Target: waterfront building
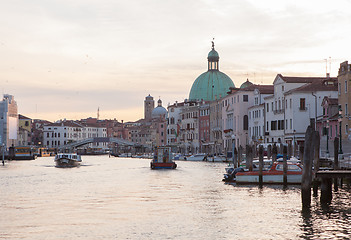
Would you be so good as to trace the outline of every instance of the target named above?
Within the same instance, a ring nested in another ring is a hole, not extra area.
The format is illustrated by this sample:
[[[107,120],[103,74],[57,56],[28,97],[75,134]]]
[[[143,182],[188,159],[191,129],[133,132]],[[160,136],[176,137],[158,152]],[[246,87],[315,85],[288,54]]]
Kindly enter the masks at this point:
[[[23,146],[28,146],[32,144],[31,136],[32,126],[31,128],[32,123],[32,119],[29,118],[20,114],[18,116],[19,121],[18,140],[18,145]]]
[[[341,62],[340,67],[338,73],[338,98],[342,113],[340,117],[341,119],[342,135],[342,139],[345,140],[350,140],[351,142],[351,93],[350,95],[351,87],[351,64],[348,64],[348,61],[346,61],[342,63]]]
[[[244,147],[248,144],[253,144],[263,142],[264,130],[264,97],[271,95],[273,92],[273,85],[258,85],[251,83],[248,79],[238,88],[230,88],[230,94],[222,99],[223,133],[224,148],[228,151],[232,152],[233,141],[235,141],[235,147],[243,146]]]
[[[53,123],[46,120],[36,119],[34,119],[32,123],[31,130],[32,134],[31,138],[32,142],[32,145],[39,146],[43,146],[43,139],[44,141],[43,134],[44,126]]]
[[[182,154],[186,154],[186,155],[198,153],[200,149],[199,136],[199,105],[197,101],[185,101],[181,111],[180,137],[181,144],[180,148]]]
[[[13,146],[17,146],[18,144],[18,128],[19,130],[18,121],[18,111],[17,104],[14,98],[14,96],[8,94],[4,94],[3,99],[0,103],[0,140],[1,146],[3,146],[6,148]]]
[[[202,103],[199,107],[199,134],[200,152],[210,154],[210,149],[209,145],[210,141],[210,106],[209,102],[202,102]]]
[[[167,124],[167,145],[171,146],[172,148],[172,152],[180,152],[180,142],[181,116],[181,112],[184,105],[184,102],[178,103],[177,100],[174,104],[170,105],[167,107],[168,111]]]
[[[321,106],[323,100],[325,96],[332,98],[337,97],[336,78],[324,77],[288,77],[278,74],[273,82],[274,88],[274,94],[264,98],[266,105],[266,135],[265,133],[266,142],[288,143],[303,144],[306,130],[311,122],[315,128],[317,117],[322,115],[323,108]]]
[[[208,61],[208,70],[200,75],[194,82],[191,88],[189,95],[189,100],[192,101],[213,101],[221,98],[228,94],[227,93],[230,87],[235,87],[233,81],[224,73],[219,70],[219,56],[218,52],[214,49],[214,42],[212,42],[212,48],[207,57]]]
[[[249,138],[249,143],[257,145],[257,144],[264,143],[266,132],[265,130],[267,125],[266,120],[266,112],[270,109],[266,109],[266,105],[264,101],[265,97],[273,94],[274,90],[273,89],[273,85],[256,85],[256,86],[253,92],[253,106],[248,108],[249,128],[248,132]]]
[[[209,105],[209,110],[210,117],[209,115],[210,121],[210,137],[209,148],[211,149],[211,153],[214,154],[219,154],[223,152],[223,148],[222,127],[222,102],[219,98],[219,100],[215,100],[210,102]]]
[[[96,124],[90,123],[83,124],[77,121],[67,120],[60,120],[58,121],[44,126],[43,134],[44,138],[43,145],[50,148],[57,148],[63,145],[67,144],[88,138],[101,137],[107,137],[106,128],[100,127]],[[96,142],[98,143],[91,143],[86,145],[82,148],[102,148],[107,149],[107,143],[102,143]]]

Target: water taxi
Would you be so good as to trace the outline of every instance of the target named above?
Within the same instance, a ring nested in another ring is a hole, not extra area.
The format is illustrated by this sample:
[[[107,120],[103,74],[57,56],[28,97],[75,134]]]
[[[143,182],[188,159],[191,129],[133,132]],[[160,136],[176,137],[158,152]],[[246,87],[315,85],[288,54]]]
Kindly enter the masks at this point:
[[[153,159],[150,163],[150,168],[153,169],[174,169],[178,166],[177,165],[176,163],[172,161],[172,158],[171,147],[157,147],[155,151],[154,157]]]
[[[75,153],[58,153],[55,157],[54,162],[55,160],[56,166],[57,167],[74,167],[79,166],[82,161],[81,156]]]
[[[270,168],[262,171],[263,183],[276,184],[283,184],[283,162],[274,162]],[[287,165],[287,184],[301,184],[302,176],[302,167],[300,163],[288,162]],[[235,177],[236,183],[259,183],[259,171],[257,170],[251,171],[247,171],[242,169],[241,171],[235,173]]]

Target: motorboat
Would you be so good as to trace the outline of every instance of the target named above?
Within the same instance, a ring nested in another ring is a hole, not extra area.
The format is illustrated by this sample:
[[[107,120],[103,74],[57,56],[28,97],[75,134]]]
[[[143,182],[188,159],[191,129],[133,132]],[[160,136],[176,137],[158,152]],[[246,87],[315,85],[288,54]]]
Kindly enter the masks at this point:
[[[172,158],[171,147],[157,147],[155,150],[154,157],[152,161],[150,163],[150,168],[153,169],[174,169],[178,166],[177,165],[176,163],[172,161]]]
[[[192,161],[205,161],[207,157],[207,154],[201,153],[197,154],[195,154],[190,156],[190,157],[187,158],[187,160]]]
[[[81,156],[75,153],[58,153],[55,157],[54,162],[55,160],[56,166],[57,167],[74,167],[79,166],[82,161]]]
[[[283,162],[274,162],[269,169],[264,169],[262,172],[263,179],[263,183],[278,184],[283,184]],[[302,167],[300,163],[292,162],[287,162],[287,184],[301,184],[302,174]],[[255,184],[259,183],[259,173],[258,169],[251,171],[243,170],[245,171],[238,171],[235,176],[236,183],[255,183]]]

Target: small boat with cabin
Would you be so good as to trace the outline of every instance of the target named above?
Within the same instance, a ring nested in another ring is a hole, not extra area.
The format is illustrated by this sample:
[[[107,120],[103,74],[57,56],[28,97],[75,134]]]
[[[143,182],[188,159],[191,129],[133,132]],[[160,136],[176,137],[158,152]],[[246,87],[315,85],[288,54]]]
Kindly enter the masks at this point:
[[[262,170],[263,183],[274,184],[283,184],[283,162],[274,162],[270,168]],[[301,184],[302,176],[302,167],[300,163],[294,162],[289,162],[288,160],[287,167],[287,184]],[[259,184],[259,171],[256,169],[252,171],[248,171],[243,169],[235,173],[235,178],[237,185],[238,183]]]
[[[150,168],[153,169],[174,169],[178,166],[177,165],[176,163],[172,161],[171,147],[157,147],[155,151],[153,160],[150,163]]]
[[[79,166],[82,161],[81,156],[75,153],[58,153],[55,157],[54,162],[55,160],[56,166],[57,167],[74,167]]]

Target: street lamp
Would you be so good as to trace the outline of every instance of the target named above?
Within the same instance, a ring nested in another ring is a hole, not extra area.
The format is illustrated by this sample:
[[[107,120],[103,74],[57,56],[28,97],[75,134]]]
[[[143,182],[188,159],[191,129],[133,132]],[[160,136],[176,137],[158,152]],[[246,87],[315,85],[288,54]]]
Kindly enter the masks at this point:
[[[328,145],[329,139],[329,118],[327,121],[326,130],[327,136],[326,151],[327,157],[329,157],[329,143]]]
[[[339,124],[339,139],[340,137],[339,142],[339,154],[343,154],[342,147],[342,125],[341,127],[342,123],[342,112],[341,105],[339,105],[339,114],[338,118]]]

